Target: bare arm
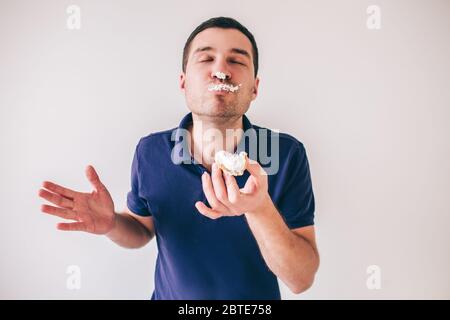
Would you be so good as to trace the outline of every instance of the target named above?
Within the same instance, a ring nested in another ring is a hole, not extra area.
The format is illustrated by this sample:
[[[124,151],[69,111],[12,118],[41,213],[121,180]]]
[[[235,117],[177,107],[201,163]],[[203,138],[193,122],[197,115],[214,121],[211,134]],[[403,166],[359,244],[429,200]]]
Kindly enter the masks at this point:
[[[86,168],[86,175],[94,189],[91,193],[85,193],[72,190],[61,186],[52,182],[45,181],[39,191],[39,196],[55,205],[49,205],[45,204],[41,206],[41,211],[65,219],[75,221],[68,223],[66,222],[57,224],[57,229],[65,231],[82,231],[106,236],[119,245],[126,248],[138,248],[143,246],[151,240],[154,235],[154,227],[152,217],[141,217],[133,213],[127,208],[127,211],[123,213],[115,213],[113,201],[107,189],[100,180],[95,170],[91,165]]]
[[[246,218],[263,256],[269,268],[290,288],[292,292],[297,294],[305,291],[313,284],[315,275],[319,266],[319,256],[315,240],[314,226],[309,226],[290,230],[275,207],[272,202],[268,200],[261,210],[254,213],[247,212]]]
[[[155,235],[153,221],[152,217],[142,217],[133,213],[127,208],[127,211],[123,213],[117,213],[115,217],[115,223],[113,228],[105,235],[110,239],[117,244],[125,248],[140,248],[147,244]]]

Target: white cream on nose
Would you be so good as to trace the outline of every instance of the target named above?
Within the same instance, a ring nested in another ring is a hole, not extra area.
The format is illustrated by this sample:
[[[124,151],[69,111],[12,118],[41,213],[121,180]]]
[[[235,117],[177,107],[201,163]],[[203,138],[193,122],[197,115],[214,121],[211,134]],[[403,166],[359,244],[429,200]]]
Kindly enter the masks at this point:
[[[225,80],[227,76],[226,75],[225,73],[218,71],[219,72],[215,72],[214,74],[218,79]]]

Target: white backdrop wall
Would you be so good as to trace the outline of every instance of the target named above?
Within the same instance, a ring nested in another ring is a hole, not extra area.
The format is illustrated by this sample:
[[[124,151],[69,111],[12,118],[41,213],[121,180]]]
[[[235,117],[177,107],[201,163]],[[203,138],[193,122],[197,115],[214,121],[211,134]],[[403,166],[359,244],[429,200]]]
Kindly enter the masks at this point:
[[[255,1],[187,1],[118,1],[48,0],[34,1],[0,0],[0,122],[1,126],[0,193],[2,207],[0,211],[0,299],[61,299],[149,299],[152,292],[156,252],[155,241],[139,251],[122,249],[103,237],[82,233],[64,233],[54,228],[59,219],[40,213],[39,208],[43,202],[37,195],[41,182],[48,179],[78,190],[91,190],[83,172],[86,164],[94,164],[113,197],[117,210],[125,208],[133,152],[139,138],[149,133],[174,127],[188,110],[178,85],[183,45],[190,32],[204,20],[219,15],[235,17],[255,34],[260,51],[260,93],[247,114],[252,122],[292,134],[304,143],[308,154],[316,200],[316,226],[321,263],[314,286],[304,294],[294,295],[281,283],[283,299],[319,299],[450,298],[450,199],[450,62],[450,1],[387,1]],[[81,9],[81,30],[67,28],[67,7],[74,4]],[[77,265],[81,272],[81,288],[76,290],[67,289],[67,267]],[[372,265],[379,266],[381,289],[367,287],[367,268]],[[375,4],[381,13],[380,29],[370,29],[366,21],[371,17],[366,8]]]

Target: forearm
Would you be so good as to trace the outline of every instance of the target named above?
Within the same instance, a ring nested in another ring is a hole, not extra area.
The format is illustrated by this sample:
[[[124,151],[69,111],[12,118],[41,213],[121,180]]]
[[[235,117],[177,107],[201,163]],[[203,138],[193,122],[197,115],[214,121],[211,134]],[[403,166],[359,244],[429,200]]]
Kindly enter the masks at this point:
[[[112,230],[106,234],[107,237],[120,246],[126,248],[138,248],[142,247],[146,244],[152,239],[153,235],[139,222],[127,213],[117,213],[116,216],[114,226]]]
[[[314,279],[314,276],[318,268],[319,260],[316,249],[305,239],[291,231],[288,227],[272,202],[271,200],[266,207],[258,212],[245,214],[250,228],[257,242],[263,257],[271,271],[278,277],[295,293],[300,293],[310,287]]]

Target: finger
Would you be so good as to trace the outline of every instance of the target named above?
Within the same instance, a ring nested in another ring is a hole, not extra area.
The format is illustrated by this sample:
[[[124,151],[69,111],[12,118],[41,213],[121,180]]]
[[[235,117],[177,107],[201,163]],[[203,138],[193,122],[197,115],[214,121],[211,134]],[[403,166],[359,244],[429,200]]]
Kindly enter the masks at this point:
[[[240,189],[241,193],[247,195],[247,194],[251,194],[255,192],[257,188],[257,186],[253,179],[249,178],[243,188]]]
[[[60,208],[48,205],[42,205],[41,207],[41,211],[61,218],[72,220],[77,220],[77,217],[75,212],[71,210],[65,209]]]
[[[200,213],[205,216],[212,219],[217,219],[223,216],[222,215],[222,214],[212,209],[207,207],[203,202],[199,201],[195,203],[195,206]]]
[[[221,212],[226,212],[227,208],[217,199],[211,179],[210,175],[206,172],[202,175],[202,187],[205,195],[208,201],[208,202],[213,209],[218,211]]]
[[[53,193],[59,194],[67,198],[71,198],[73,199],[77,193],[76,191],[66,188],[52,182],[48,181],[44,181],[42,185],[42,186],[50,191],[55,192]]]
[[[256,177],[267,175],[266,171],[264,170],[258,162],[249,158],[248,159],[246,169],[247,170],[251,173],[250,174]]]
[[[73,201],[58,194],[53,193],[48,191],[44,189],[40,189],[38,193],[40,197],[45,199],[50,202],[58,206],[63,208],[72,209],[74,204]]]
[[[236,181],[235,177],[227,173],[224,173],[225,182],[227,190],[228,198],[228,199],[231,204],[235,204],[238,203],[243,196],[240,191],[239,187]]]
[[[97,173],[93,166],[89,165],[86,168],[86,175],[89,181],[96,191],[98,192],[105,189],[104,185],[101,182]]]
[[[85,223],[81,222],[75,222],[73,223],[58,223],[57,226],[58,229],[64,231],[86,231],[86,227]]]
[[[231,204],[228,198],[228,195],[221,169],[214,163],[212,166],[212,170],[211,175],[213,188],[216,196],[218,200],[219,201],[226,206],[229,207]]]

